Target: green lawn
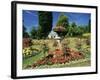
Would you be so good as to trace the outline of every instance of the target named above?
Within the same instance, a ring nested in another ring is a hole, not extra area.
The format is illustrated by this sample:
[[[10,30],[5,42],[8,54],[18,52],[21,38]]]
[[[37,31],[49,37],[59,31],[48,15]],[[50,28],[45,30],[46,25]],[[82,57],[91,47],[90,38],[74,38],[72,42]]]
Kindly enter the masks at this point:
[[[26,65],[31,65],[35,62],[39,60],[43,57],[44,57],[44,54],[42,53],[38,53],[37,55],[30,57],[26,59],[23,59],[23,68],[26,68],[28,66]]]
[[[49,65],[44,65],[36,67],[37,70],[39,67],[39,69],[46,68],[58,68],[71,67],[79,67],[90,66],[90,60],[88,59],[82,59],[80,60],[72,61],[68,63],[63,64],[59,64]]]

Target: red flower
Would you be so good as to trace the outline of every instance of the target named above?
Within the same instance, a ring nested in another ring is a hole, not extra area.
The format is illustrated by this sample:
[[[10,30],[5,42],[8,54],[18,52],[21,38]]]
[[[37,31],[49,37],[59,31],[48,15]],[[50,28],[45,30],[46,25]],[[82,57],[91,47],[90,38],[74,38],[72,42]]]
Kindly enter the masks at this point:
[[[56,49],[55,52],[55,54],[63,54],[63,51],[59,49]]]

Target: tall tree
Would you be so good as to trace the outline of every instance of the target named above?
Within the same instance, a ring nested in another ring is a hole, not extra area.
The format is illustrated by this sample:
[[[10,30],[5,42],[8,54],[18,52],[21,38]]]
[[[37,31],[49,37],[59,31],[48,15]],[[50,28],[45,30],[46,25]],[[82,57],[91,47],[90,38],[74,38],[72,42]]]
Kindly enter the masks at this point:
[[[91,31],[91,20],[89,19],[88,23],[84,28],[85,32],[84,30],[85,33],[90,33]]]
[[[91,32],[91,20],[89,18],[88,27],[89,32]]]
[[[77,27],[76,23],[74,22],[73,21],[72,26],[73,28]]]
[[[35,28],[33,26],[30,32],[31,38],[36,39],[37,37],[37,32]]]
[[[60,35],[58,36],[64,37],[68,31],[68,28],[69,24],[68,19],[66,15],[63,14],[65,13],[61,13],[56,24],[56,28],[55,26],[54,31],[58,31],[56,32]]]
[[[73,36],[73,30],[74,30],[72,26],[73,25],[69,25],[68,29],[67,27],[67,32],[66,36]]]
[[[23,24],[23,38],[29,38],[29,35],[27,31],[25,30],[27,30],[25,26]]]
[[[67,29],[67,36],[74,36],[76,34],[77,30],[77,26],[75,22],[72,23],[72,25],[71,23]]]
[[[56,26],[61,26],[66,28],[66,30],[69,25],[68,19],[67,16],[65,16],[62,12],[58,19]]]
[[[84,28],[80,26],[77,26],[75,22],[73,22],[68,28],[67,36],[79,36],[83,34],[84,30]]]
[[[51,30],[52,30],[52,12],[40,11],[38,12],[39,18],[39,24],[40,28],[38,28],[42,30],[38,30],[42,33],[40,35],[41,37],[42,38],[46,38]]]

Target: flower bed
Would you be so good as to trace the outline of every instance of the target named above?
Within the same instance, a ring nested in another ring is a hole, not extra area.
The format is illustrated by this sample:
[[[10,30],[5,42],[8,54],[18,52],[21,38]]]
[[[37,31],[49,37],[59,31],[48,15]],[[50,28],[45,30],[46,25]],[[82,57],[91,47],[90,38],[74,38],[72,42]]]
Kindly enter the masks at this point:
[[[46,65],[59,64],[64,64],[74,60],[76,60],[84,58],[84,56],[82,55],[83,54],[77,51],[75,51],[69,48],[66,48],[66,52],[67,50],[70,54],[68,55],[64,55],[61,50],[56,49],[55,51],[51,51],[50,53],[50,50],[48,56],[44,57],[43,59],[39,60],[31,66],[33,67],[31,68],[35,68],[37,66]],[[60,55],[58,57],[58,54],[62,54]],[[56,57],[54,56],[57,55]]]

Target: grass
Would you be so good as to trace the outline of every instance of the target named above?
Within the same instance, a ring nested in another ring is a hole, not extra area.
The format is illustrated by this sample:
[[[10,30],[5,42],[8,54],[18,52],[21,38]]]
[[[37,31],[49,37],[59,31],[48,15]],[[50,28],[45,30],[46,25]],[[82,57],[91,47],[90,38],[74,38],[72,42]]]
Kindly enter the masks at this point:
[[[88,38],[92,35],[89,33],[85,33],[81,36],[85,38]]]
[[[40,53],[37,54],[37,55],[30,57],[26,59],[23,59],[23,68],[26,68],[27,65],[31,65],[37,61],[43,58],[44,57],[44,53],[42,52]]]
[[[77,66],[81,67],[86,66],[90,66],[90,60],[88,59],[81,59],[83,60],[74,61],[68,64],[67,63],[67,67],[79,67]]]
[[[37,66],[36,69],[49,68],[57,68],[70,67],[79,67],[90,66],[91,64],[90,63],[90,59],[86,58],[88,59],[83,59],[72,61],[68,62],[70,63],[61,64],[57,64],[49,65],[45,65]]]

